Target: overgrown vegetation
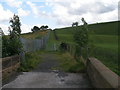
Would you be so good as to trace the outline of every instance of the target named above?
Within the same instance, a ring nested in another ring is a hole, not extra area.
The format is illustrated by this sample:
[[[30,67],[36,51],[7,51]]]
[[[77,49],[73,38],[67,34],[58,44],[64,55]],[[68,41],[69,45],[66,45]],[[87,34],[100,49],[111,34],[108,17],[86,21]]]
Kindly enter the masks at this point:
[[[50,31],[50,34],[47,45],[46,46],[46,50],[49,51],[55,51],[59,49],[59,47],[60,41],[56,40],[54,34],[54,32],[52,31]]]
[[[45,35],[47,34],[49,30],[45,30],[43,31],[39,31],[32,33],[21,34],[21,37],[28,39],[40,39]]]
[[[27,72],[32,70],[37,67],[38,64],[42,61],[40,55],[41,51],[38,51],[34,52],[30,52],[25,54],[25,61],[24,59],[21,63],[20,69],[19,67],[18,71]]]
[[[22,50],[22,42],[21,44],[20,39],[21,29],[20,28],[21,24],[18,16],[16,15],[14,15],[13,18],[11,18],[10,22],[11,24],[9,28],[10,35],[7,36],[3,35],[2,38],[2,57],[13,56],[11,55],[19,54]]]
[[[75,58],[71,56],[70,53],[67,52],[65,53],[56,52],[57,58],[58,56],[58,61],[60,65],[57,67],[51,68],[54,69],[61,70],[67,72],[76,73],[85,72],[85,67],[83,63],[82,62],[78,62],[74,59]]]
[[[74,40],[75,41],[77,45],[76,46],[77,50],[76,48],[76,54],[78,54],[74,56],[78,56],[78,57],[82,55],[82,49],[83,47],[86,51],[88,47],[87,48],[88,44],[88,34],[87,30],[83,27],[80,29],[75,31],[74,36],[73,34]]]
[[[94,34],[90,33],[89,40],[90,38],[90,43],[91,41],[94,45],[92,46],[93,50],[90,52],[90,56],[98,58],[99,60],[113,71],[119,75],[120,75],[120,71],[118,67],[118,25],[120,22],[118,21],[114,22],[100,23],[88,25],[88,28],[91,32],[94,31]],[[77,26],[79,27],[68,27],[64,28],[56,29],[56,32],[59,38],[59,41],[66,42],[73,45],[74,47],[75,43],[73,38],[73,34],[75,30],[80,30],[82,26]],[[87,52],[84,52],[86,51],[82,52],[84,54]],[[74,53],[74,49],[73,47],[73,51]],[[86,56],[85,54],[84,56]]]

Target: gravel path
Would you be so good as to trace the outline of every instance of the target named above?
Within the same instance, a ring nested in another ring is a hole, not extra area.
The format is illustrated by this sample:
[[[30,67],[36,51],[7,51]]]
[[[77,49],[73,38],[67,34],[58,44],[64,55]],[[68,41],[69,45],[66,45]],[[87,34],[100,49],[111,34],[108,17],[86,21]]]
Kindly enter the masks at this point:
[[[58,58],[53,54],[42,54],[41,56],[43,60],[43,62],[39,64],[37,68],[30,72],[24,72],[16,78],[16,79],[9,83],[4,85],[3,88],[92,88],[92,86],[91,86],[88,78],[86,74],[84,73],[66,73],[62,71],[58,70],[51,70],[52,67],[55,67],[59,65],[59,64],[56,59]]]

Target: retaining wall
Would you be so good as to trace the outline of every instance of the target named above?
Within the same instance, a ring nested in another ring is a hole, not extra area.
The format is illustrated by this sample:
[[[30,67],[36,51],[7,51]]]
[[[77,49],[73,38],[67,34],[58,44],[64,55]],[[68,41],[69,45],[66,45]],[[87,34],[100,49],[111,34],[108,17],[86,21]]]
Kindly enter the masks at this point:
[[[115,88],[113,89],[118,90],[119,85],[120,87],[119,79],[120,81],[120,77],[116,74],[113,72],[98,60],[95,58],[88,58],[88,61],[87,59],[85,66],[86,64],[87,69],[87,73],[92,83],[92,85],[96,88]]]

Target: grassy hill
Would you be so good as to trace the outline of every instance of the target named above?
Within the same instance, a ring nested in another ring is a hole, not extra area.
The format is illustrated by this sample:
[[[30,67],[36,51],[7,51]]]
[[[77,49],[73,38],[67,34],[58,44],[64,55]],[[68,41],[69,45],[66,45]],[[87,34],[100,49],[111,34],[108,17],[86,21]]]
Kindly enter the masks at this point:
[[[100,23],[94,24],[90,24],[88,28],[91,30],[94,30],[95,33],[101,35],[118,35],[118,25],[120,22],[119,21],[115,21],[113,22]]]
[[[37,31],[33,33],[33,32],[22,34],[21,33],[21,37],[28,39],[39,39],[43,37],[43,36],[47,34],[48,30],[44,30],[42,31]]]
[[[112,22],[100,23],[93,24],[90,24],[88,27],[89,30],[95,33],[90,33],[90,37],[93,44],[94,44],[95,48],[92,54],[90,55],[97,58],[100,60],[113,71],[119,75],[120,75],[120,72],[118,66],[118,25],[120,22],[116,21]],[[55,46],[59,46],[60,42],[66,42],[70,44],[75,44],[73,37],[73,35],[75,31],[76,30],[81,29],[81,26],[77,26],[79,27],[69,27],[57,29],[55,29],[58,37],[59,37],[59,41],[53,40],[51,38],[50,42],[51,42],[55,44],[57,45]],[[52,31],[50,37],[53,37],[53,33]]]
[[[99,34],[99,35],[118,35],[118,26],[120,24],[120,21],[114,21],[114,22],[95,23],[95,24],[89,24],[88,27],[90,31],[92,30],[92,31],[94,31],[95,34]],[[66,28],[60,28],[55,30],[62,30],[62,31],[60,31],[60,33],[67,33],[67,34],[70,34],[74,32],[74,30],[79,29],[81,28],[81,26],[78,26],[78,27],[66,27]],[[65,30],[69,30],[69,32]],[[59,31],[58,32],[59,32]]]

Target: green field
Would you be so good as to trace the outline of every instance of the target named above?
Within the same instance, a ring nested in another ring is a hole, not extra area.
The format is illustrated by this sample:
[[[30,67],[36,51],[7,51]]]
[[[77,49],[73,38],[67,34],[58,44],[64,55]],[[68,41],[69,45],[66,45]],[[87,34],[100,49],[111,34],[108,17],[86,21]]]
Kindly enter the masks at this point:
[[[92,24],[88,26],[89,31],[93,33],[90,33],[90,38],[94,46],[95,46],[93,51],[90,55],[90,56],[98,58],[103,63],[113,71],[119,75],[120,75],[120,72],[118,66],[118,25],[120,22],[119,22],[115,21],[117,22],[112,22],[102,23]],[[68,27],[64,28],[56,29],[57,36],[59,37],[59,41],[50,41],[55,43],[58,44],[61,42],[65,42],[71,44],[75,44],[73,37],[73,35],[76,29],[77,30],[81,29],[81,26],[77,26],[79,27]],[[51,32],[51,37],[54,37],[53,32]]]

